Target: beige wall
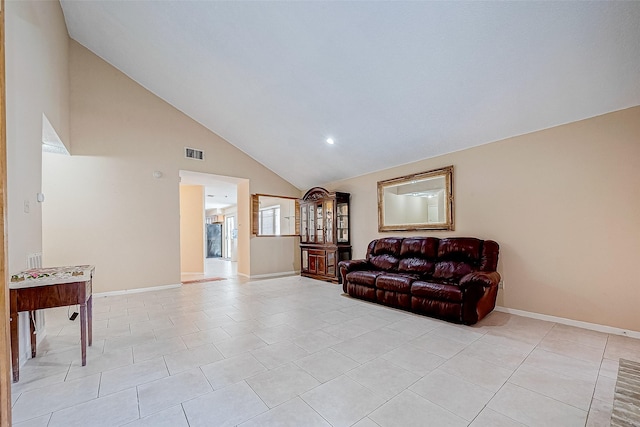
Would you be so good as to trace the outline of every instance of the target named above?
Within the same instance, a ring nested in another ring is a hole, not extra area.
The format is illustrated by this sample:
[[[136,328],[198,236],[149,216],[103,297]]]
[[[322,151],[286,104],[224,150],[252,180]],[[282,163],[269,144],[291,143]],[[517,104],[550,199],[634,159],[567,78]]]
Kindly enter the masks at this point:
[[[252,267],[251,274],[252,277],[266,277],[286,273],[300,273],[299,237],[252,237],[251,252]],[[293,254],[284,264],[280,264],[281,254]]]
[[[238,265],[238,271],[248,274],[262,274],[261,257],[270,259],[269,267],[282,271],[290,270],[291,260],[297,257],[292,246],[279,253],[270,247],[250,248],[254,239],[250,239],[248,211],[250,192],[299,196],[299,190],[207,129],[169,105],[72,40],[69,47],[70,59],[71,91],[70,95],[72,156],[47,155],[44,162],[45,192],[47,197],[43,222],[43,243],[45,252],[53,264],[87,263],[96,264],[94,292],[103,292],[173,284],[180,282],[179,195],[179,170],[186,170],[242,178],[249,181],[238,185],[239,233],[248,259]],[[184,146],[205,150],[205,161],[198,161],[184,158]],[[153,178],[153,171],[161,171],[164,175],[159,179]],[[247,209],[246,218],[240,212],[243,206]]]
[[[64,144],[69,148],[69,106],[68,39],[66,27],[59,2],[6,1],[5,9],[6,110],[7,152],[7,197],[8,273],[14,273],[26,268],[26,255],[42,251],[42,205],[36,202],[36,194],[41,191],[42,179],[42,135],[43,113],[47,117]],[[20,313],[20,358],[22,362],[30,356],[30,343],[27,313]],[[37,313],[38,333],[44,323],[42,313]],[[29,211],[25,213],[25,202],[29,205]],[[44,264],[50,262],[44,254]]]
[[[640,331],[638,265],[640,255],[640,106],[629,109],[529,134],[327,185],[330,189],[351,192],[352,238],[354,257],[363,258],[369,241],[378,237],[396,235],[471,236],[499,241],[501,247],[499,266],[506,288],[499,293],[499,305],[511,308],[633,330]],[[454,164],[455,232],[394,233],[377,233],[377,181]]]
[[[69,109],[68,36],[60,4],[56,2],[7,1],[5,5],[6,21],[6,78],[8,205],[8,272],[17,272],[26,267],[26,255],[42,251],[41,204],[36,202],[36,194],[41,191],[42,175],[42,133],[43,113],[68,148]],[[29,213],[24,212],[25,202],[29,203]]]
[[[250,199],[250,182],[247,180],[238,184],[237,189],[237,209],[238,245],[238,257],[237,274],[249,277],[252,271],[252,264],[253,260],[251,256],[252,252],[252,242],[257,240],[251,237]],[[266,255],[269,256],[268,252]]]
[[[180,249],[181,273],[204,273],[204,267],[204,187],[197,185],[180,185]]]

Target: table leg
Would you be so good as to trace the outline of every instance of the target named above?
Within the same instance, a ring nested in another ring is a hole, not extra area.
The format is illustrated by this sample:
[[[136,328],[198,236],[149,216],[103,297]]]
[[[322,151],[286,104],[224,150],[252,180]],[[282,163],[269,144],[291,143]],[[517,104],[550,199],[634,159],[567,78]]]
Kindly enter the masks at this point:
[[[30,330],[31,354],[32,358],[36,358],[36,329],[35,320],[36,312],[34,311],[30,311],[29,314],[30,320],[29,318]]]
[[[80,318],[81,340],[82,366],[86,366],[86,355],[87,333],[87,324],[86,307],[86,303],[80,305]]]
[[[13,382],[19,382],[19,349],[18,326],[18,313],[12,310],[10,314],[10,323],[11,345],[12,366],[13,378]]]
[[[91,295],[88,299],[87,304],[87,309],[88,325],[87,323],[88,331],[88,345],[91,346],[92,344],[92,297]]]

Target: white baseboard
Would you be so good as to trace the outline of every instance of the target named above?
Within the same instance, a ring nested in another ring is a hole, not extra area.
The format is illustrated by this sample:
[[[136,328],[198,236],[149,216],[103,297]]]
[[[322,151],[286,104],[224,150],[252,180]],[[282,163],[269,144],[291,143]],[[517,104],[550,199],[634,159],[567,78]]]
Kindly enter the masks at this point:
[[[260,279],[265,278],[280,277],[298,275],[300,274],[300,271],[288,271],[286,272],[281,272],[265,274],[255,275],[251,275],[250,278],[253,279]]]
[[[122,290],[97,293],[93,293],[92,295],[97,298],[109,296],[122,295],[126,294],[146,292],[162,290],[181,287],[183,284],[169,284],[171,285],[153,286],[155,287],[138,288]]]
[[[514,309],[499,306],[495,306],[495,310],[501,312],[542,320],[595,331],[609,334],[625,336],[640,339],[640,332],[638,331],[629,330],[603,325],[554,316]]]
[[[245,273],[242,273],[238,272],[237,275],[240,276],[248,278],[252,277],[251,276]]]

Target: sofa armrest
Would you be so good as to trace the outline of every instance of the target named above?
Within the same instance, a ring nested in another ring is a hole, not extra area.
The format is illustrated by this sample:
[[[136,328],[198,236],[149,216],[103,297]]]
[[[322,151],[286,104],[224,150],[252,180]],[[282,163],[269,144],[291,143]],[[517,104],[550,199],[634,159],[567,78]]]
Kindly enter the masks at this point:
[[[462,288],[464,295],[462,322],[466,324],[473,324],[483,317],[495,307],[495,303],[500,277],[499,273],[493,272],[476,271],[468,274],[461,279],[459,285]]]
[[[364,259],[359,260],[347,260],[338,262],[339,274],[339,282],[342,283],[344,292],[346,293],[346,275],[352,271],[365,270],[371,267],[368,261]]]
[[[500,281],[500,274],[497,272],[491,272],[475,271],[464,276],[460,281],[459,286],[462,288],[466,289],[474,285],[474,284],[478,284],[484,288],[489,287],[497,287]]]

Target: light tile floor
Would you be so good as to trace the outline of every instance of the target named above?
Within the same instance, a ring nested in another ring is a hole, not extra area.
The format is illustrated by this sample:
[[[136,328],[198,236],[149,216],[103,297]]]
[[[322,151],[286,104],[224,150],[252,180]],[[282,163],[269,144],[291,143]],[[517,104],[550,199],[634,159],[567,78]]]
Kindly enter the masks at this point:
[[[231,279],[237,277],[237,262],[222,258],[205,258],[204,263],[204,273],[181,273],[181,281],[200,280],[208,278],[224,278]]]
[[[296,276],[257,281],[236,278],[218,282],[194,284],[168,290],[99,298],[94,301],[94,345],[88,349],[88,366],[80,366],[79,323],[67,320],[67,308],[46,310],[47,336],[38,348],[39,354],[21,368],[21,381],[12,386],[14,426],[261,426],[473,426],[608,426],[619,357],[640,361],[640,341],[497,312],[472,327],[461,326],[345,297],[339,286]]]

